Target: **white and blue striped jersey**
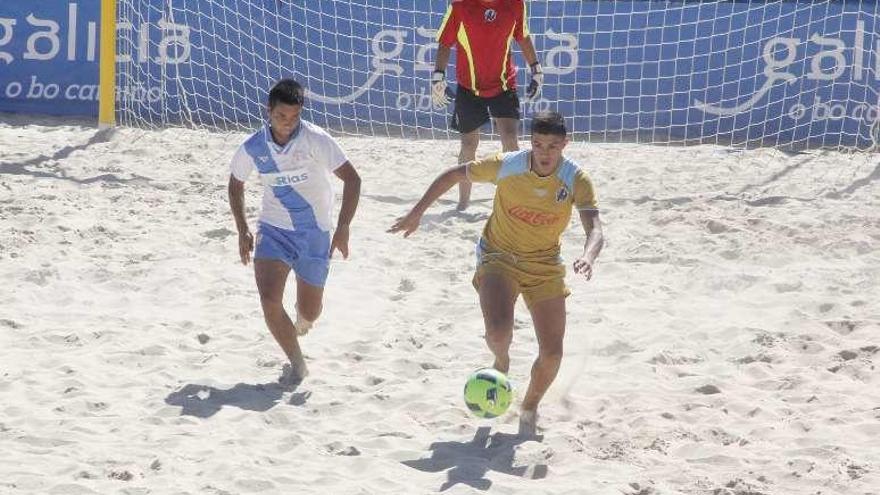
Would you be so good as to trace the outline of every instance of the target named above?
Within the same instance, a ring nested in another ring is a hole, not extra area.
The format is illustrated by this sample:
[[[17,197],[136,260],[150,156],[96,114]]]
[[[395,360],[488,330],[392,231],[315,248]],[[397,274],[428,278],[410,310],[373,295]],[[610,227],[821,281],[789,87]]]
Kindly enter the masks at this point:
[[[318,229],[329,232],[333,226],[332,215],[334,196],[332,176],[335,170],[346,162],[347,158],[335,139],[317,125],[302,120],[287,145],[282,147],[274,143],[268,124],[252,135],[239,147],[232,160],[231,173],[236,179],[245,182],[255,168],[258,172],[264,188],[262,205],[259,221],[284,229],[293,230]]]

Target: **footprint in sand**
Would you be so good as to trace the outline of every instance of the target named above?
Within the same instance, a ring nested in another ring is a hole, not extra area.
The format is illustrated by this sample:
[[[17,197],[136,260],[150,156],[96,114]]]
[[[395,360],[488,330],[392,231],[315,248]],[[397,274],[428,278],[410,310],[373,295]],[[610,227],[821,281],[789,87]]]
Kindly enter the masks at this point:
[[[324,447],[328,453],[335,455],[350,456],[358,456],[362,453],[354,446],[350,446],[345,445],[340,442],[331,442],[331,443],[324,445]]]
[[[851,320],[829,320],[824,322],[824,324],[837,333],[841,335],[847,335],[851,333],[860,327],[861,327],[863,322],[859,321]]]
[[[24,280],[32,283],[38,286],[43,287],[47,286],[50,282],[51,279],[57,279],[59,278],[57,270],[50,268],[42,268],[37,270],[29,270],[27,274],[24,276]]]
[[[607,357],[624,355],[634,353],[641,350],[632,346],[626,342],[617,340],[612,343],[602,348],[595,350],[594,354]]]
[[[312,394],[309,390],[304,392],[297,392],[292,394],[288,402],[290,405],[297,406],[304,406]]]
[[[252,479],[244,479],[235,481],[235,485],[242,490],[248,492],[263,492],[271,490],[275,488],[275,484],[269,481]]]
[[[19,329],[23,327],[23,325],[19,323],[14,320],[8,319],[0,319],[0,326],[8,327],[14,329]]]
[[[832,303],[822,303],[818,308],[819,312],[822,313],[826,313],[833,309],[836,305]]]
[[[696,392],[707,395],[718,394],[722,392],[716,385],[707,384],[696,389],[695,388]]]
[[[256,364],[258,367],[265,368],[272,368],[281,367],[283,363],[280,359],[274,358],[266,358],[262,357],[257,359]]]
[[[415,290],[415,283],[413,280],[406,278],[402,278],[397,289],[398,293],[392,296],[390,300],[397,301],[403,299],[407,293],[411,292]]]
[[[234,235],[234,232],[226,228],[217,229],[206,231],[202,233],[202,236],[210,239],[219,240],[223,240],[230,236]]]
[[[654,495],[658,492],[651,486],[644,486],[638,483],[629,483],[627,490],[621,490],[627,495]]]
[[[864,370],[869,369],[873,370],[874,366],[872,356],[880,351],[880,347],[873,345],[870,345],[855,349],[842,350],[835,355],[835,358],[839,363],[827,369],[833,373],[837,373],[843,369],[846,368],[857,376]]]

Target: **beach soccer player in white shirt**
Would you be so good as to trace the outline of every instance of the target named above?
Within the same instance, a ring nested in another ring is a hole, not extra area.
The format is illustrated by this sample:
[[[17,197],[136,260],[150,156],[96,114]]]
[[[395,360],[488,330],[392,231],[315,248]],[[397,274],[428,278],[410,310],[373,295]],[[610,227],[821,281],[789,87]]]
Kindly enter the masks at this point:
[[[349,252],[349,227],[356,210],[360,193],[360,177],[334,138],[323,129],[300,118],[304,102],[304,88],[293,79],[282,79],[270,90],[268,100],[268,124],[253,134],[239,147],[232,160],[228,189],[230,206],[238,232],[240,261],[246,266],[253,256],[256,281],[266,324],[290,361],[284,368],[281,381],[289,385],[301,381],[308,372],[297,337],[306,334],[321,313],[324,286],[328,275],[330,258],[336,249],[347,259]],[[244,183],[255,169],[259,173],[264,190],[256,240],[249,229],[244,206]],[[284,290],[291,268],[296,276],[296,323],[292,321],[283,305]],[[332,221],[334,175],[343,182],[342,203],[334,231]]]

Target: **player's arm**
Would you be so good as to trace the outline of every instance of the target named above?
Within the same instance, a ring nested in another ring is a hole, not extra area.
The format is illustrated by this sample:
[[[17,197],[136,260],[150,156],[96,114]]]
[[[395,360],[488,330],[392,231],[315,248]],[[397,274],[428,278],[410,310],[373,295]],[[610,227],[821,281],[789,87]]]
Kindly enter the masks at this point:
[[[516,25],[513,36],[519,45],[529,67],[531,68],[538,64],[537,54],[531,39],[529,27],[529,19],[527,13],[527,5],[524,0],[515,7],[517,15]]]
[[[228,199],[231,211],[233,215],[239,237],[239,253],[242,264],[247,265],[251,258],[251,252],[253,249],[253,236],[250,231],[246,219],[244,203],[244,191],[245,183],[237,179],[234,175],[230,174],[228,189]]]
[[[531,39],[531,36],[528,35],[517,41],[520,47],[523,55],[529,67],[531,68],[540,63],[539,62],[535,48]]]
[[[456,10],[452,4],[450,4],[438,30],[437,37],[438,46],[435,61],[435,66],[431,78],[431,83],[432,101],[435,106],[440,107],[446,106],[450,100],[450,96],[446,79],[446,71],[451,54],[451,50],[456,41],[458,27],[460,23],[456,14]]]
[[[348,244],[349,240],[349,226],[353,219],[359,201],[361,184],[361,178],[350,162],[347,161],[334,170],[334,174],[343,182],[343,192],[342,201],[336,227],[331,244],[331,257],[336,248],[342,253],[343,257],[347,259],[349,252]]]
[[[528,27],[528,17],[526,13],[526,3],[522,2],[518,20],[514,36],[529,67],[531,79],[527,87],[526,94],[527,99],[531,101],[537,98],[540,94],[541,87],[543,84],[543,70],[532,41]]]
[[[451,57],[451,47],[439,44],[437,50],[434,71],[437,72],[442,72],[444,75]]]
[[[452,4],[450,4],[438,29],[436,40],[438,45],[435,62],[435,72],[445,72],[447,68],[452,48],[456,42],[458,29],[460,22],[457,16],[457,11]]]
[[[604,237],[598,210],[592,209],[579,210],[580,219],[586,234],[586,239],[582,256],[575,260],[573,266],[575,273],[582,274],[588,280],[592,277],[594,264],[599,255],[604,245]]]
[[[530,74],[530,81],[526,91],[526,96],[529,101],[533,100],[539,96],[541,88],[543,84],[543,70],[538,58],[530,36],[528,35],[517,41],[522,50],[523,55],[528,63]]]
[[[446,106],[450,100],[450,94],[448,89],[448,85],[446,81],[446,69],[450,56],[451,49],[447,46],[440,44],[437,51],[437,57],[435,63],[435,69],[432,74],[431,81],[431,89],[432,101],[436,106],[441,107]]]
[[[462,164],[448,169],[439,175],[428,188],[422,197],[407,215],[399,219],[388,231],[389,233],[403,232],[406,238],[415,231],[419,227],[420,219],[429,206],[432,204],[457,183],[467,179],[467,168],[469,164]]]

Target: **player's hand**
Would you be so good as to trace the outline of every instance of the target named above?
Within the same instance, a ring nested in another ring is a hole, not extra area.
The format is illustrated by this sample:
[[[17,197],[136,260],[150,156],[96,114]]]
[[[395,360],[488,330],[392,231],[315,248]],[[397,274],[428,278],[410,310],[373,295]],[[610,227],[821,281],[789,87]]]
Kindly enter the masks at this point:
[[[573,266],[575,273],[580,274],[584,276],[586,280],[590,280],[593,274],[593,262],[585,256],[579,258],[574,261]]]
[[[432,74],[431,80],[432,86],[432,101],[435,107],[444,107],[449,104],[448,87],[444,71],[435,70]]]
[[[540,96],[544,76],[541,64],[537,62],[531,65],[531,79],[527,88],[526,95],[528,101],[533,101]]]
[[[338,249],[344,259],[347,259],[349,254],[349,237],[350,231],[348,225],[337,226],[335,231],[331,243],[330,256],[332,259],[334,251]]]
[[[395,224],[387,231],[390,233],[403,232],[404,237],[407,237],[419,228],[422,214],[414,210],[409,212],[406,216],[399,218]]]
[[[240,258],[243,265],[248,265],[251,259],[251,253],[254,248],[254,237],[250,231],[247,231],[239,234],[238,240]]]

